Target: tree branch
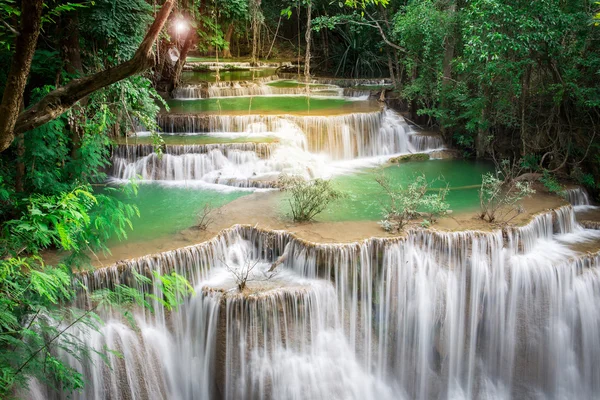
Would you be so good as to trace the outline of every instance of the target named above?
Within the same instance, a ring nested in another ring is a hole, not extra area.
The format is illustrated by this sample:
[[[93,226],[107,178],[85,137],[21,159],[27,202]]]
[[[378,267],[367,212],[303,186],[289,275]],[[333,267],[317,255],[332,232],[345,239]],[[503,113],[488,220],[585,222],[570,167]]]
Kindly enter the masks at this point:
[[[166,0],[149,29],[144,39],[132,59],[116,66],[89,76],[74,80],[48,94],[37,103],[19,115],[14,127],[14,131],[9,133],[11,141],[4,140],[4,132],[0,131],[1,136],[0,145],[0,151],[4,151],[14,139],[14,135],[25,132],[40,126],[58,117],[83,98],[98,90],[141,72],[154,65],[154,59],[152,51],[153,44],[156,40],[168,18],[174,5],[175,0]]]
[[[14,139],[14,129],[19,113],[27,80],[41,27],[41,21],[43,6],[43,0],[22,0],[21,10],[20,34],[16,36],[15,51],[11,61],[11,66],[0,105],[0,152],[9,147]]]

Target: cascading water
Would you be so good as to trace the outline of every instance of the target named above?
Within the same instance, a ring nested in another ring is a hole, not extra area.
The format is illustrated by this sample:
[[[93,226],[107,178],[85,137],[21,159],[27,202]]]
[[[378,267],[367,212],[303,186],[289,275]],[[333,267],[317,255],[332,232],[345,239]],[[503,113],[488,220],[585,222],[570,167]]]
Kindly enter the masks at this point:
[[[256,115],[204,115],[164,114],[159,117],[158,124],[165,133],[178,134],[233,132],[261,132],[266,133],[276,131],[282,119],[298,126],[307,138],[308,150],[315,153],[325,152],[335,159],[349,159],[401,153],[432,150],[431,141],[437,146],[441,144],[440,139],[431,140],[415,134],[398,114],[390,110],[385,110],[380,112],[358,113],[336,116],[302,116],[288,115],[284,116]],[[410,142],[414,142],[415,146],[411,146]]]
[[[537,399],[594,398],[600,389],[600,314],[600,255],[578,253],[571,244],[600,239],[600,233],[583,229],[574,222],[574,210],[569,206],[535,217],[527,226],[500,231],[444,233],[426,230],[409,231],[404,237],[366,240],[355,244],[312,244],[296,239],[286,232],[268,232],[238,225],[208,242],[78,275],[91,290],[130,281],[131,271],[176,271],[188,277],[197,291],[178,312],[167,314],[160,310],[154,317],[138,311],[139,334],[125,327],[106,327],[107,332],[120,331],[100,341],[89,336],[89,346],[106,343],[129,350],[115,363],[129,365],[109,372],[102,364],[85,363],[81,369],[92,378],[83,398],[276,399],[433,399]],[[252,266],[249,284],[240,294],[233,272]],[[272,277],[268,272],[274,262],[280,265]],[[120,392],[109,382],[119,382]]]
[[[217,138],[270,137],[278,140],[277,144],[258,145],[251,143],[192,146],[166,146],[164,155],[160,158],[152,152],[152,146],[119,146],[113,153],[112,178],[126,180],[138,176],[145,180],[176,181],[193,181],[249,188],[271,188],[280,174],[285,173],[303,176],[307,178],[326,177],[348,169],[335,163],[350,161],[359,166],[362,160],[369,160],[374,157],[382,157],[405,153],[429,151],[444,147],[441,138],[435,135],[422,135],[412,130],[397,113],[389,110],[379,112],[329,116],[198,115],[162,115],[157,122],[165,132],[191,134],[199,132]]]
[[[350,88],[358,86],[371,86],[375,87],[382,86],[388,86],[392,84],[391,79],[386,78],[382,79],[357,78],[357,79],[332,78],[316,77],[310,78],[310,83],[315,84],[333,85],[345,88]],[[278,73],[279,79],[289,80],[293,80],[297,79],[302,80],[303,78],[297,74],[285,73]]]
[[[577,209],[580,210],[586,209],[592,207],[591,202],[589,196],[587,192],[584,188],[580,187],[570,188],[564,191],[566,199]]]
[[[294,87],[278,87],[265,84],[261,82],[247,81],[232,81],[228,82],[218,82],[212,83],[207,86],[199,85],[182,85],[173,91],[173,97],[176,99],[194,99],[209,98],[232,97],[261,96],[293,95],[334,96],[346,95],[344,91],[338,87],[333,85],[324,85],[316,87],[308,87],[304,86]],[[348,97],[358,97],[363,94],[348,92]],[[371,92],[366,92],[367,96]]]
[[[271,186],[271,181],[263,181],[266,176],[272,178],[272,173],[285,167],[269,159],[273,151],[274,145],[262,143],[232,143],[230,144],[196,145],[167,145],[162,156],[157,155],[151,145],[120,145],[113,150],[112,161],[112,176],[117,179],[128,180],[139,177],[144,180],[161,180],[178,181],[195,180],[218,184],[225,184],[230,186],[263,188]]]

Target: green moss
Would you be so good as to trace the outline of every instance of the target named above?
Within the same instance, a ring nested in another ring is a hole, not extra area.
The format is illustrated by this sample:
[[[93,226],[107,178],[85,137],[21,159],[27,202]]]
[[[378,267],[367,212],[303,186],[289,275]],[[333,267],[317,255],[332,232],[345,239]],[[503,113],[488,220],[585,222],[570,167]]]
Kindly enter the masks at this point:
[[[426,161],[430,159],[430,158],[429,154],[420,153],[416,153],[414,154],[410,154],[404,155],[390,159],[391,164],[392,163],[399,163],[397,164],[415,161]]]

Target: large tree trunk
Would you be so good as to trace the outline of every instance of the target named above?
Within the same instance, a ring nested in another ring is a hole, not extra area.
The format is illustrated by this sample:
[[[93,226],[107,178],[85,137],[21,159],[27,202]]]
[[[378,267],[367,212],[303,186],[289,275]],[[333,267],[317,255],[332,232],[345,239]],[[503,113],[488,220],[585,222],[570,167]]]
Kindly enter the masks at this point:
[[[195,40],[195,36],[196,32],[190,30],[188,33],[182,49],[180,53],[180,56],[174,68],[174,71],[172,79],[172,85],[171,90],[172,90],[179,86],[183,69],[186,62],[187,56]]]
[[[228,43],[228,44],[227,48],[223,50],[223,58],[230,58],[232,57],[231,53],[232,41],[232,37],[234,30],[234,24],[230,23],[224,37],[224,41]]]
[[[307,6],[307,25],[305,35],[306,44],[305,57],[304,75],[307,82],[310,78],[310,74],[311,42],[311,31],[312,33],[311,25],[312,3],[313,1],[309,0]]]
[[[18,118],[20,108],[32,61],[34,55],[41,26],[41,20],[43,5],[43,0],[23,0],[21,7],[21,15],[20,30],[15,42],[15,52],[12,59],[10,69],[0,107],[0,151],[7,149],[14,140],[14,128]]]
[[[74,80],[65,85],[49,93],[33,106],[21,113],[11,126],[3,121],[5,108],[5,102],[4,97],[0,110],[0,151],[4,151],[12,143],[15,134],[22,133],[40,126],[58,117],[83,98],[96,91],[128,77],[141,72],[154,65],[154,57],[152,51],[153,44],[161,31],[173,7],[175,0],[166,0],[159,12],[141,44],[132,59],[116,66],[89,76]],[[35,42],[40,29],[41,11],[35,16],[33,9],[23,12],[22,26],[22,30],[35,28],[35,36],[21,34],[31,38],[23,46],[30,44],[32,36],[34,40],[32,53],[35,48]],[[23,72],[10,70],[9,83],[13,75],[21,76]],[[31,63],[32,52],[27,64],[27,74],[22,78],[26,80]],[[24,7],[30,3],[38,3],[33,1],[23,0]],[[22,52],[17,44],[15,57]],[[24,82],[19,92],[21,98],[24,88]],[[22,63],[16,63],[18,67]],[[7,94],[5,90],[5,98]]]

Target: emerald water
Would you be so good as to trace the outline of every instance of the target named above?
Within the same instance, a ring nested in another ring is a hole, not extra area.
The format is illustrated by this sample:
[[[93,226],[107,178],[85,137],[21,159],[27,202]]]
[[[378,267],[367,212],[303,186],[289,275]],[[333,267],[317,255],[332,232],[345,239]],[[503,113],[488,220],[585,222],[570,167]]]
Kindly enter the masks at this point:
[[[128,242],[139,242],[164,237],[171,237],[182,230],[193,226],[196,222],[197,213],[204,208],[205,204],[209,204],[214,207],[219,207],[250,193],[241,191],[230,191],[226,192],[193,188],[165,186],[153,184],[139,185],[137,197],[131,198],[126,197],[122,194],[116,195],[129,204],[135,204],[139,209],[141,217],[133,219],[134,231],[128,231]],[[111,245],[117,245],[116,241],[112,241]]]
[[[476,209],[479,205],[478,191],[482,174],[493,170],[493,165],[489,163],[460,160],[429,160],[431,161],[413,162],[390,166],[382,169],[368,169],[349,175],[339,176],[333,179],[336,187],[346,193],[347,197],[337,202],[316,219],[324,221],[381,220],[382,204],[386,198],[381,188],[375,179],[378,173],[384,173],[395,185],[405,185],[413,181],[416,176],[424,174],[429,182],[436,181],[431,184],[432,189],[445,187],[447,182],[451,187],[447,199],[453,212],[467,211]],[[287,210],[285,202],[283,208]]]
[[[194,187],[182,187],[154,184],[141,184],[136,198],[131,199],[120,196],[123,200],[137,205],[142,218],[134,218],[134,230],[128,233],[128,241],[137,242],[171,236],[195,224],[197,213],[208,203],[215,207],[220,207],[251,193],[247,191],[237,191],[233,190],[225,192]],[[433,183],[431,188],[439,188],[445,186],[446,182],[450,184],[450,192],[447,198],[453,212],[474,210],[478,205],[478,186],[481,182],[481,175],[493,169],[491,164],[460,160],[433,160],[421,162],[414,162],[391,166],[380,170],[396,184],[409,184],[416,175],[424,173],[429,182],[438,178],[444,179]],[[347,197],[337,202],[317,218],[318,221],[352,221],[369,220],[376,221],[381,218],[381,203],[385,198],[380,187],[375,181],[376,174],[380,173],[379,169],[368,169],[333,178],[335,186],[346,193]],[[281,196],[281,211],[283,215],[290,210],[285,196]]]
[[[239,143],[272,143],[278,140],[274,137],[263,137],[252,135],[241,135],[229,137],[206,135],[163,135],[162,138],[166,145],[189,145]],[[134,145],[138,144],[143,145],[149,145],[153,144],[153,139],[149,136],[135,136],[124,139],[126,138],[121,138],[115,142],[118,144],[125,144]]]
[[[296,88],[305,87],[307,83],[300,82],[296,80],[277,80],[279,81],[275,81],[267,83],[268,87],[269,86],[280,88]],[[309,83],[308,86],[311,88],[326,88],[330,86],[325,85]]]
[[[170,111],[177,114],[186,113],[194,114],[203,113],[240,113],[244,112],[253,113],[278,114],[305,114],[309,113],[330,114],[353,113],[374,111],[378,109],[378,105],[367,101],[354,101],[342,98],[316,98],[305,96],[287,96],[283,97],[275,96],[257,96],[255,97],[241,97],[215,98],[192,100],[168,100]]]
[[[253,80],[259,78],[271,76],[275,74],[275,69],[269,68],[263,69],[244,69],[228,71],[219,71],[219,81],[234,81]],[[200,72],[186,71],[182,73],[182,81],[185,83],[208,82],[217,82],[217,75],[216,71],[206,71]]]

